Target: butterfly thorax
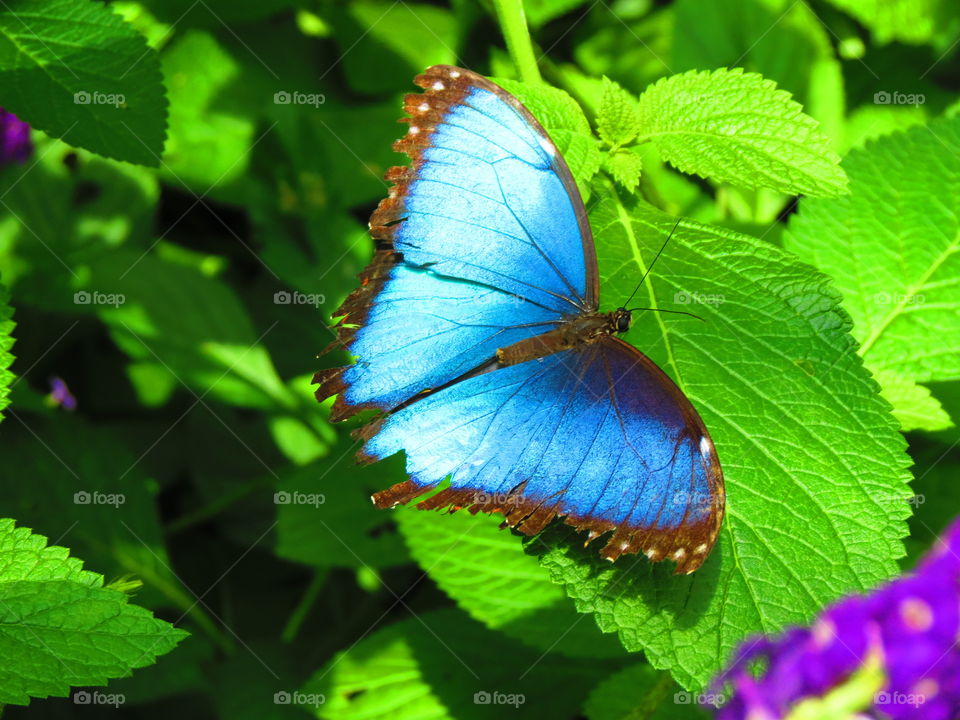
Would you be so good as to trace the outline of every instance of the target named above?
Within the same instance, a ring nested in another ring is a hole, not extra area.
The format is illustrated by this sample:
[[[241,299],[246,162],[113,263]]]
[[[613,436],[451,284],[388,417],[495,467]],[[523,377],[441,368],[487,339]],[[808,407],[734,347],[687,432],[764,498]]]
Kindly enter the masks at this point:
[[[562,324],[554,330],[522,340],[497,350],[496,354],[498,363],[502,366],[514,365],[531,360],[545,357],[564,350],[568,350],[596,342],[606,336],[625,332],[630,328],[631,316],[630,311],[620,308],[612,312],[577,315]]]

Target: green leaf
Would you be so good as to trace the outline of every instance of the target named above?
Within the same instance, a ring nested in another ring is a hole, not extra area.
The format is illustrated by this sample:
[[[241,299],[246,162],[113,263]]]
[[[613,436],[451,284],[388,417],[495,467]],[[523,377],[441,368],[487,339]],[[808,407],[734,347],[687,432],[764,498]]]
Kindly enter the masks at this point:
[[[784,246],[833,277],[854,322],[853,332],[866,365],[877,375],[899,415],[911,427],[943,427],[944,415],[930,400],[923,400],[912,385],[960,378],[960,212],[955,203],[943,201],[960,194],[960,118],[943,120],[878,139],[861,149],[851,151],[843,161],[851,182],[851,195],[833,200],[803,199],[784,237]],[[924,418],[911,417],[922,409]]]
[[[588,720],[689,720],[707,720],[708,714],[700,705],[699,700],[707,701],[713,699],[707,696],[700,696],[681,690],[667,673],[656,670],[647,664],[634,664],[607,678],[593,690],[584,706],[584,714]]]
[[[820,19],[807,3],[790,0],[716,0],[706,3],[696,0],[678,0],[674,3],[673,44],[670,64],[673,72],[729,67],[739,67],[772,80],[808,107],[808,112],[816,118],[809,104],[815,94],[822,92],[814,77],[818,63],[834,59],[832,37]]]
[[[414,558],[444,592],[475,619],[520,641],[546,652],[558,652],[574,657],[592,658],[622,656],[623,650],[612,638],[602,635],[591,620],[579,616],[561,588],[551,582],[549,575],[534,558],[524,554],[520,538],[509,531],[498,529],[503,517],[479,514],[427,512],[406,508],[396,512],[398,526]]]
[[[386,0],[359,0],[337,8],[332,14],[333,34],[341,49],[343,69],[350,87],[361,92],[371,94],[396,92],[409,86],[412,77],[433,64],[457,64],[458,28],[454,15],[449,9],[422,2],[409,2],[397,3]]]
[[[69,556],[65,548],[47,546],[45,538],[25,528],[15,528],[13,520],[4,519],[0,521],[0,648],[4,661],[0,674],[0,703],[26,705],[32,697],[67,696],[70,686],[106,685],[107,679],[129,675],[133,669],[152,664],[158,656],[170,651],[187,633],[155,618],[145,609],[129,604],[127,594],[103,586],[103,577],[82,569],[82,562]]]
[[[875,377],[881,388],[881,394],[893,405],[893,414],[899,421],[903,431],[919,430],[932,431],[942,430],[953,426],[952,420],[940,403],[925,386],[917,384],[899,373],[880,370],[875,373]]]
[[[11,351],[14,343],[14,339],[12,334],[15,324],[12,318],[13,310],[9,303],[9,291],[0,283],[0,412],[9,404],[8,394],[15,377],[10,370],[14,357]],[[0,414],[0,420],[2,420],[2,414]]]
[[[744,73],[739,69],[723,69],[710,72],[689,72],[660,80],[641,95],[642,139],[652,140],[663,158],[682,171],[749,188],[767,187],[789,193],[832,196],[845,192],[847,180],[836,155],[813,119],[803,113],[801,107],[771,81],[753,73]]]
[[[541,537],[552,549],[541,558],[555,580],[564,584],[581,612],[592,612],[603,630],[618,633],[627,650],[644,652],[653,666],[668,669],[683,687],[703,686],[745,636],[807,621],[827,603],[855,589],[866,589],[895,573],[906,529],[908,461],[897,425],[855,351],[849,319],[825,276],[762,240],[683,221],[636,301],[646,307],[691,310],[705,320],[653,313],[638,315],[628,337],[679,384],[703,417],[715,443],[724,472],[727,495],[726,517],[716,547],[704,566],[690,576],[674,576],[668,563],[652,565],[643,556],[607,563],[564,526],[555,523]],[[623,201],[606,191],[591,214],[604,296],[611,307],[627,298],[676,221],[636,200]],[[539,540],[527,550],[541,554]]]
[[[35,127],[75,145],[109,157],[155,167],[164,145],[166,105],[157,54],[148,46],[144,38],[105,5],[91,0],[25,0],[0,8],[0,84],[4,89],[4,107]]]
[[[615,82],[603,77],[603,88],[597,120],[597,127],[601,139],[611,147],[618,147],[629,143],[640,131],[640,120],[637,102],[630,93]]]
[[[300,468],[283,471],[273,499],[277,511],[276,554],[287,559],[319,567],[365,567],[384,568],[408,562],[408,557],[393,524],[394,514],[375,510],[370,503],[370,495],[384,486],[407,479],[400,457],[373,466],[358,467],[355,459],[358,443],[344,439],[329,450],[329,455],[317,462]]]
[[[643,165],[642,156],[631,150],[627,149],[608,154],[604,158],[604,167],[617,182],[630,192],[635,192],[639,185]]]
[[[555,18],[565,14],[586,3],[587,0],[524,0],[523,5],[530,28],[538,28]]]
[[[0,272],[16,296],[19,306],[31,306],[54,311],[74,311],[73,294],[77,288],[71,285],[81,273],[81,267],[96,255],[115,251],[120,246],[145,247],[152,237],[159,187],[155,172],[143,167],[103,158],[83,150],[77,150],[59,140],[41,139],[36,146],[37,157],[28,172],[3,177],[9,179],[0,190],[3,200],[0,210]]]
[[[948,0],[834,0],[828,0],[835,6],[847,12],[870,29],[878,43],[886,43],[897,41],[918,44],[930,41],[946,28],[955,27],[958,17],[956,4]]]
[[[566,717],[584,701],[589,688],[612,669],[608,663],[574,661],[532,650],[490,631],[456,610],[446,609],[422,613],[370,634],[320,668],[303,687],[305,705],[311,696],[323,696],[324,703],[311,709],[317,717],[341,720],[407,720],[436,719],[479,720],[532,710],[535,717]]]
[[[292,409],[302,405],[281,380],[261,339],[271,330],[255,332],[243,306],[225,283],[192,267],[161,260],[152,254],[119,250],[99,257],[89,265],[89,280],[78,288],[78,310],[93,310],[108,327],[115,342],[133,361],[159,364],[180,385],[184,384],[200,397],[207,396],[240,406],[267,409]],[[280,308],[274,296],[264,292],[260,302]]]
[[[179,188],[184,185],[195,192],[205,194],[219,186],[228,186],[243,176],[249,162],[249,152],[254,139],[255,120],[233,102],[226,101],[231,89],[237,86],[244,74],[244,68],[221,44],[212,34],[190,30],[163,53],[163,73],[170,92],[170,138],[163,157],[163,172],[168,182]]]

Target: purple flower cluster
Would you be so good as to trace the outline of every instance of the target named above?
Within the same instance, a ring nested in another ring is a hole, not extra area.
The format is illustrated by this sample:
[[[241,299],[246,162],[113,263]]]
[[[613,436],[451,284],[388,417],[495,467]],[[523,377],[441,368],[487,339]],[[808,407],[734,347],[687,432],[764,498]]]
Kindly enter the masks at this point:
[[[913,573],[899,578],[865,596],[848,597],[826,610],[810,628],[793,628],[774,640],[763,637],[744,643],[732,666],[717,680],[718,690],[729,683],[733,699],[717,712],[717,720],[780,720],[801,700],[822,697],[850,680],[851,676],[869,666],[879,668],[878,680],[881,684],[866,707],[850,708],[864,718],[889,718],[895,720],[947,720],[960,717],[960,525],[960,519],[949,528]]]
[[[30,129],[29,125],[12,114],[0,108],[0,165],[16,162],[21,163],[25,162],[32,152],[32,146],[30,138]]]

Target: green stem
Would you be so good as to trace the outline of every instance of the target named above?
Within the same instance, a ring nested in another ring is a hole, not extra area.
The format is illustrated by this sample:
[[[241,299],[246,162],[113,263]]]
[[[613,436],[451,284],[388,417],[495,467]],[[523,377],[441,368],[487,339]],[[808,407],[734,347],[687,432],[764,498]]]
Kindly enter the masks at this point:
[[[494,0],[498,21],[511,57],[518,71],[522,81],[529,84],[541,84],[542,80],[526,21],[522,0]]]
[[[282,633],[282,639],[284,643],[291,643],[296,637],[302,625],[312,608],[329,573],[327,568],[317,568],[307,589],[288,621]]]

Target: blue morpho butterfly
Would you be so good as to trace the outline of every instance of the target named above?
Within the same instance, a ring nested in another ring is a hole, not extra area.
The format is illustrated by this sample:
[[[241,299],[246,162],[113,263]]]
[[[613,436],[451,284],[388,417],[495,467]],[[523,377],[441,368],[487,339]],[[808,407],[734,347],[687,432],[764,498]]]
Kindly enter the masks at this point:
[[[594,538],[612,531],[600,554],[608,559],[642,551],[653,561],[674,560],[679,574],[697,570],[714,545],[723,515],[724,489],[720,465],[707,429],[687,398],[651,360],[616,336],[629,328],[632,314],[624,308],[600,314],[596,253],[585,209],[569,168],[540,124],[514,96],[472,71],[436,65],[415,79],[427,92],[405,96],[409,133],[393,147],[411,156],[412,167],[393,167],[385,177],[395,185],[370,218],[370,228],[377,247],[373,261],[360,275],[361,283],[335,314],[339,339],[358,360],[353,365],[317,373],[319,400],[337,394],[332,410],[333,421],[373,408],[383,414],[358,433],[366,441],[358,460],[371,463],[404,450],[410,479],[372,496],[377,507],[392,507],[423,495],[449,478],[449,486],[416,506],[425,509],[449,507],[506,514],[505,524],[535,535],[557,516]]]

